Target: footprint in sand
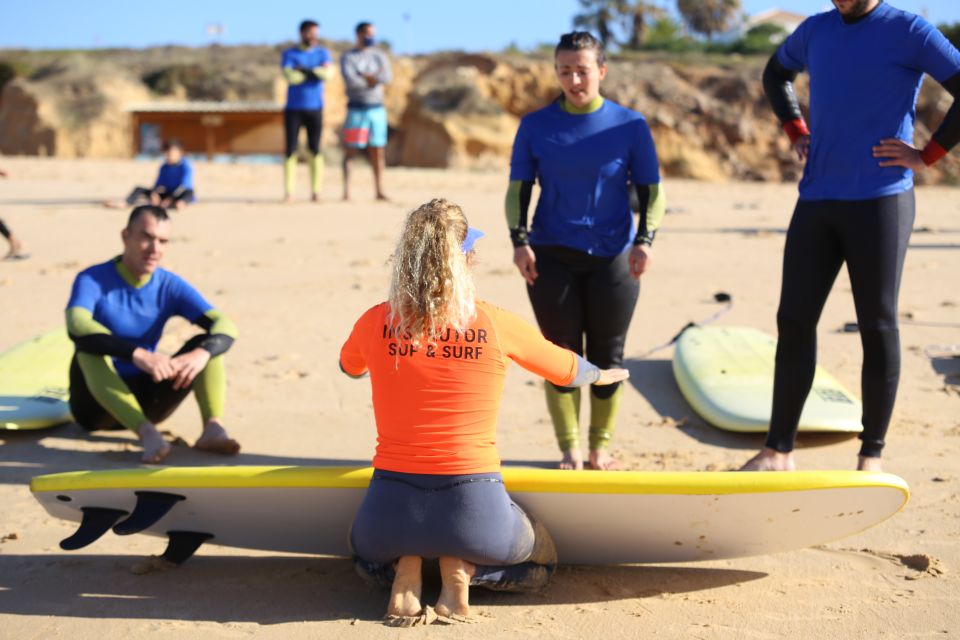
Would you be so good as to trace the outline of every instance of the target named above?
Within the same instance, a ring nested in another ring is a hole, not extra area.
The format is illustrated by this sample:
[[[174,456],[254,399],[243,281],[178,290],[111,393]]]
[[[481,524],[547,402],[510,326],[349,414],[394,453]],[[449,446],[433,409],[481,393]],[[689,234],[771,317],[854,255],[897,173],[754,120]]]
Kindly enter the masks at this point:
[[[915,580],[927,577],[940,577],[947,572],[946,568],[938,558],[925,554],[897,554],[882,552],[864,548],[858,552],[890,561],[912,571],[903,577],[907,580]]]

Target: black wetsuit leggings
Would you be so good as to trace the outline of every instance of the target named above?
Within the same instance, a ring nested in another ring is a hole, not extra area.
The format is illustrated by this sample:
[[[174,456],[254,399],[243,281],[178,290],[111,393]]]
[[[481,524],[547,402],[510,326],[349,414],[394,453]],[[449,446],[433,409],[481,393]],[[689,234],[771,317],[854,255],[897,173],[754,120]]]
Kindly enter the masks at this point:
[[[0,235],[9,240],[11,233],[1,219],[0,222]]]
[[[639,294],[639,281],[631,276],[629,265],[629,250],[614,257],[597,257],[567,247],[549,246],[537,246],[533,248],[538,276],[533,285],[528,285],[528,294],[541,331],[547,339],[582,356],[602,369],[622,366],[625,340]],[[592,394],[601,399],[610,398],[618,388],[618,384],[592,387]]]
[[[136,187],[128,196],[126,200],[127,204],[132,206],[142,199],[149,200],[152,195],[156,194],[162,199],[168,197],[165,191],[143,187]],[[195,196],[193,189],[186,189],[171,197],[173,205],[180,201],[188,203],[194,202]]]
[[[144,373],[123,378],[124,383],[128,386],[140,405],[147,419],[154,424],[162,422],[176,410],[192,389],[192,385],[181,389],[174,389],[171,379],[156,384],[148,374]],[[70,394],[70,408],[76,422],[88,431],[103,430],[119,430],[124,428],[111,414],[99,404],[90,391],[75,355],[71,362],[69,374]],[[175,355],[181,355],[198,347],[209,336],[202,334],[189,339]]]
[[[289,157],[295,154],[297,150],[300,127],[305,127],[307,132],[307,142],[310,152],[316,156],[319,152],[319,147],[323,124],[323,110],[291,110],[284,110],[285,150],[285,156]]]
[[[798,201],[787,233],[780,304],[777,315],[779,339],[777,348],[772,416],[766,446],[782,452],[792,451],[802,409],[813,382],[816,364],[816,326],[826,299],[842,264],[846,262],[852,289],[863,350],[863,363],[861,377],[863,408],[860,455],[879,458],[893,410],[900,372],[900,354],[898,324],[898,295],[905,255],[915,215],[914,193],[912,189],[899,194],[870,200],[850,201]]]

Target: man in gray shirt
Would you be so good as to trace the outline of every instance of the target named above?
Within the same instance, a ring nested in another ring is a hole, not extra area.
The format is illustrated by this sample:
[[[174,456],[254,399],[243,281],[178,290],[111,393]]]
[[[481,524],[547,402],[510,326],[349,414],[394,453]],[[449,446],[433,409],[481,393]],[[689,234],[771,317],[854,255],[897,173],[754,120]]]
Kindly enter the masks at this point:
[[[384,104],[384,86],[392,80],[390,63],[387,55],[375,46],[375,26],[368,22],[360,22],[356,28],[356,47],[344,53],[341,59],[341,69],[348,99],[348,111],[343,130],[343,139],[345,150],[343,158],[343,200],[349,200],[349,164],[359,149],[366,149],[369,160],[373,170],[377,200],[387,200],[382,187],[382,178],[385,163],[384,150],[387,143],[388,120]]]

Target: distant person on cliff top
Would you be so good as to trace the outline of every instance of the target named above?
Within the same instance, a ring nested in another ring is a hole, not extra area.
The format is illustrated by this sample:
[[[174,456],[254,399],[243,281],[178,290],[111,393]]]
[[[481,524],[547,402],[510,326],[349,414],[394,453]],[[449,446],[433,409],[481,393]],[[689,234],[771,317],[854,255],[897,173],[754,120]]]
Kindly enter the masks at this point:
[[[343,129],[344,154],[343,159],[343,200],[349,200],[349,178],[350,162],[359,150],[365,149],[372,168],[377,200],[387,200],[382,183],[385,164],[385,150],[388,134],[388,121],[384,101],[384,87],[392,81],[391,63],[385,52],[375,46],[376,27],[371,23],[362,21],[356,27],[356,47],[344,53],[340,62],[348,100],[348,110]]]
[[[108,207],[117,208],[146,204],[181,211],[196,200],[194,189],[194,172],[192,164],[184,155],[182,144],[175,137],[164,142],[163,149],[165,162],[161,165],[155,184],[152,188],[137,186],[128,196],[124,202],[108,201],[103,204]]]
[[[3,258],[3,260],[16,260],[25,259],[30,256],[22,251],[22,244],[18,238],[13,234],[0,218],[0,233],[8,242],[10,246],[8,251]],[[7,178],[7,173],[0,169],[0,178]]]
[[[801,413],[815,377],[818,319],[842,264],[847,265],[863,351],[861,378],[863,403],[861,444],[857,466],[858,470],[881,471],[881,453],[894,406],[900,374],[898,299],[902,268],[915,217],[914,176],[942,158],[960,139],[960,103],[955,101],[923,150],[913,147],[917,95],[925,72],[956,97],[960,96],[960,54],[939,30],[922,18],[876,0],[833,0],[835,10],[808,17],[783,43],[769,61],[762,77],[766,94],[804,166],[797,203],[786,235],[780,300],[777,316],[778,333],[771,420],[764,448],[741,468],[748,471],[791,470],[796,466],[792,452]],[[792,84],[798,73],[806,70],[810,77],[810,127],[804,121]]]
[[[305,127],[307,134],[307,143],[310,154],[311,200],[315,202],[319,201],[324,175],[324,160],[320,150],[323,122],[324,82],[328,77],[332,57],[327,49],[319,45],[319,24],[312,20],[305,20],[299,25],[300,43],[282,52],[281,68],[288,85],[287,101],[284,113],[285,147],[284,178],[285,202],[292,202],[294,197],[299,130]]]

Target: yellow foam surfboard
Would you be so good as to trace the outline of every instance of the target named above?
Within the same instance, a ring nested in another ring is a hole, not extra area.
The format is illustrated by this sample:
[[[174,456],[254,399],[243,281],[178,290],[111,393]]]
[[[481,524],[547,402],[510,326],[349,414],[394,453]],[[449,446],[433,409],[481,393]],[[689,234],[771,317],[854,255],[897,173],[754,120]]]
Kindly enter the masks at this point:
[[[864,531],[897,513],[908,501],[909,489],[905,481],[891,474],[849,471],[773,473],[747,472],[610,472],[504,468],[505,486],[515,501],[544,524],[554,538],[561,563],[598,565],[698,561],[776,553],[825,543]],[[112,528],[116,534],[141,533],[169,538],[166,556],[177,562],[184,560],[202,543],[279,552],[349,556],[348,532],[372,474],[371,468],[341,467],[235,467],[173,468],[62,473],[34,478],[30,490],[52,516],[82,523],[75,534],[61,543],[64,549],[78,549],[95,542]]]
[[[74,348],[64,327],[46,333],[15,346],[0,355],[0,430],[22,430],[46,428],[71,421],[68,399],[69,391],[69,367]]]
[[[686,330],[676,342],[673,360],[673,371],[680,390],[693,409],[707,422],[722,429],[740,432],[767,432],[772,405],[774,365],[776,339],[759,330],[743,327],[704,327],[694,326]],[[831,375],[818,366],[812,388],[801,415],[799,430],[803,432],[861,432],[862,406],[860,401]]]

